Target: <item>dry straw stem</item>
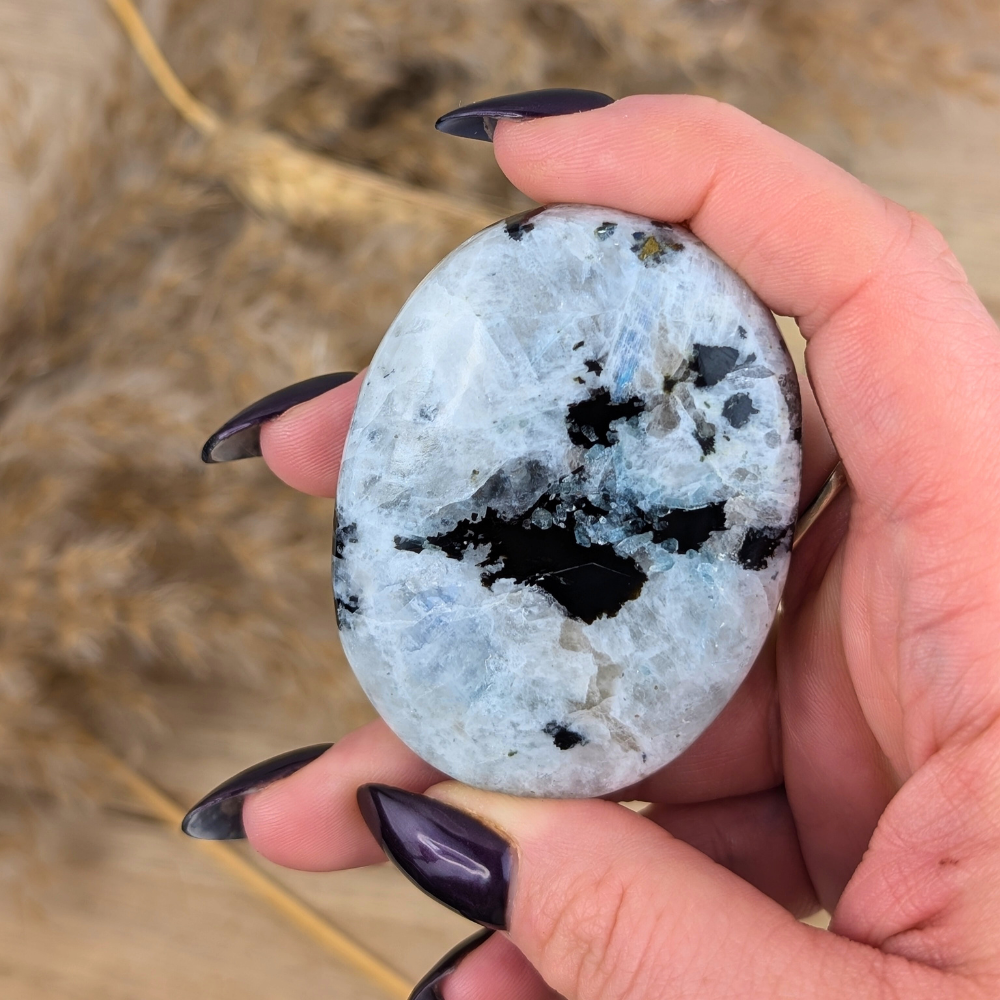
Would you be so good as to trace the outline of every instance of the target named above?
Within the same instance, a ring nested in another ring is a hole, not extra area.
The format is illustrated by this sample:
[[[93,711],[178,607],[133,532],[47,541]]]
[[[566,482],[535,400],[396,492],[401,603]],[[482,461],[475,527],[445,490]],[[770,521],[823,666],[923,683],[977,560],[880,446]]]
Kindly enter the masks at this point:
[[[106,0],[121,23],[135,50],[166,98],[189,123],[204,135],[212,135],[220,128],[220,120],[214,112],[191,95],[178,78],[166,60],[149,31],[141,16],[130,0]]]
[[[405,979],[370,952],[335,927],[330,922],[244,858],[227,842],[191,841],[195,845],[238,880],[243,886],[284,916],[289,922],[378,987],[389,997],[405,1000],[409,995],[411,987]],[[184,816],[183,808],[125,762],[101,744],[94,744],[93,748],[111,773],[155,816],[177,831]]]
[[[297,148],[279,134],[229,125],[189,93],[173,71],[131,0],[106,0],[164,96],[187,121],[209,140],[208,165],[225,179],[235,193],[261,214],[283,218],[296,226],[309,227],[339,219],[359,221],[409,221],[426,216],[457,225],[472,233],[494,222],[503,212],[471,201],[422,189]]]
[[[209,142],[209,163],[241,198],[262,214],[280,217],[304,229],[338,218],[358,222],[414,221],[429,217],[467,229],[469,235],[495,222],[503,210],[491,210],[474,203],[414,187],[297,148],[276,133],[222,126]]]

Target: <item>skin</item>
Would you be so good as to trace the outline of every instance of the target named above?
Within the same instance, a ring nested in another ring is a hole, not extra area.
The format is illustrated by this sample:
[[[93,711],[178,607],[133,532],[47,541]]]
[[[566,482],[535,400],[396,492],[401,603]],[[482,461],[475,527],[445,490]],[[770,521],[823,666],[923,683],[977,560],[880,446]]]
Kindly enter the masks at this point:
[[[654,803],[644,817],[607,801],[518,800],[449,783],[407,751],[379,721],[349,736],[306,769],[249,799],[243,814],[250,841],[269,859],[299,869],[332,870],[383,860],[353,803],[360,782],[386,782],[448,800],[506,833],[517,852],[508,935],[496,934],[444,983],[445,1000],[534,1000],[558,993],[573,1000],[859,997],[983,998],[1000,994],[1000,812],[1000,448],[1000,335],[940,234],[927,221],[885,199],[823,158],[732,108],[696,96],[632,97],[585,114],[498,126],[494,146],[499,165],[516,186],[538,202],[593,202],[689,225],[779,313],[796,317],[806,339],[809,376],[823,420],[810,401],[806,409],[804,496],[814,495],[834,461],[825,423],[852,485],[824,515],[795,552],[782,617],[746,682],[716,723],[677,761],[623,796]],[[333,497],[344,434],[359,386],[358,379],[264,426],[264,459],[287,483],[311,493]],[[831,934],[794,919],[821,906],[834,913]]]

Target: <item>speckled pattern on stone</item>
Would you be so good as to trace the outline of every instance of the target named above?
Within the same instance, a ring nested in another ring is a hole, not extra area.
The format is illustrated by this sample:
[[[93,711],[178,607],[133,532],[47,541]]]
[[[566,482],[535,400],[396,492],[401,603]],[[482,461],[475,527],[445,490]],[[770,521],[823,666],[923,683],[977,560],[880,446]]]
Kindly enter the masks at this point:
[[[338,490],[333,584],[343,645],[363,687],[387,723],[419,756],[462,781],[518,795],[594,796],[627,786],[680,754],[707,726],[737,689],[766,637],[784,582],[798,497],[800,465],[798,389],[794,371],[771,315],[740,278],[685,228],[595,206],[553,206],[503,221],[473,237],[436,267],[409,299],[380,345],[366,379],[347,441]]]

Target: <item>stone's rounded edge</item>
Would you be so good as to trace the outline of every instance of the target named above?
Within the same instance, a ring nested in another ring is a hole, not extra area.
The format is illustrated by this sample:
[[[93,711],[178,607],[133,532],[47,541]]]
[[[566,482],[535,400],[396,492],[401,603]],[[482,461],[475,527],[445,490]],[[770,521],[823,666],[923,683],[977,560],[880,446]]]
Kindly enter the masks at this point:
[[[513,794],[579,797],[607,794],[632,784],[654,772],[684,751],[719,713],[752,665],[754,656],[747,659],[739,676],[733,675],[727,693],[700,719],[698,729],[659,754],[645,751],[645,761],[636,753],[635,767],[627,772],[616,769],[604,776],[589,774],[584,780],[578,774],[563,782],[553,774],[520,774],[515,767],[484,779],[482,763],[457,762],[446,744],[442,750],[425,739],[418,719],[415,732],[398,718],[398,707],[382,698],[356,663],[366,655],[349,630],[343,635],[345,650],[364,688],[380,713],[408,746],[435,766],[461,780]],[[363,454],[366,444],[361,438],[361,428],[355,433],[355,424],[367,391],[392,373],[391,363],[382,363],[382,357],[390,357],[393,338],[400,339],[407,321],[407,307],[433,284],[442,269],[478,245],[503,236],[498,242],[504,248],[532,239],[530,235],[545,215],[587,211],[617,217],[618,221],[636,219],[654,226],[656,222],[609,209],[554,205],[503,220],[472,237],[449,255],[416,289],[376,352],[349,435],[348,444]],[[794,368],[771,313],[744,284],[742,293],[755,316],[758,332],[766,329],[782,360],[782,376],[794,378]],[[351,530],[349,493],[363,491],[363,484],[354,484],[350,478],[354,472],[351,447],[345,447],[344,466],[338,500],[338,534]],[[678,241],[703,253],[727,272],[728,268],[696,236],[678,226],[665,228],[677,233]],[[770,567],[781,584],[787,571],[788,555],[782,553],[780,541],[772,550],[773,560]],[[358,597],[335,584],[339,616],[352,614],[351,605]],[[790,424],[794,423],[792,406],[786,391],[784,397]],[[557,720],[552,720],[554,738],[571,739],[560,735]],[[344,562],[334,557],[335,580],[338,563],[344,569]],[[755,655],[766,639],[764,628]],[[794,500],[786,499],[785,505],[794,511]],[[403,548],[413,540],[402,538]],[[639,256],[633,245],[628,252]],[[574,753],[571,748],[560,753]]]

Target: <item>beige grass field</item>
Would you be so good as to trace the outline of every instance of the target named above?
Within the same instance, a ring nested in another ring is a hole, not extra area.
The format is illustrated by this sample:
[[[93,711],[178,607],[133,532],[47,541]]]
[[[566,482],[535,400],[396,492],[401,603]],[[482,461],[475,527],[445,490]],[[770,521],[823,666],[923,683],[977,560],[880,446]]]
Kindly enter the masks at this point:
[[[320,944],[166,823],[112,771],[103,747],[182,805],[247,764],[292,747],[337,738],[372,716],[339,651],[328,578],[332,504],[293,495],[255,462],[207,468],[197,460],[202,441],[224,418],[265,392],[315,373],[362,367],[410,288],[464,234],[462,218],[400,208],[359,216],[342,205],[293,216],[234,193],[233,163],[170,108],[101,0],[0,0],[0,764],[0,995],[6,1000],[384,997],[381,987]],[[526,204],[497,171],[488,147],[441,137],[430,124],[450,107],[488,95],[551,85],[582,86],[612,93],[696,91],[730,100],[821,151],[942,228],[994,316],[1000,312],[1000,10],[992,0],[604,0],[149,0],[139,8],[185,85],[221,118],[253,135],[268,130],[302,151],[499,214]],[[469,927],[425,898],[388,868],[324,875],[278,872],[261,863],[289,891],[411,983]]]

